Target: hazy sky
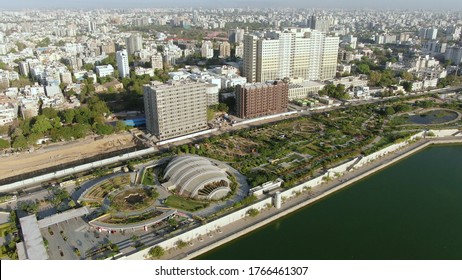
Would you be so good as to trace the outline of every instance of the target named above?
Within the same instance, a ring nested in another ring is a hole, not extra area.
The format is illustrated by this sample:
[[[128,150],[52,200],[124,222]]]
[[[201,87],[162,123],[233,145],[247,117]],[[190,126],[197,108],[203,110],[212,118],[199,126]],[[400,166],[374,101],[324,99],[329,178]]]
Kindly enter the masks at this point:
[[[225,1],[201,0],[1,0],[0,9],[48,8],[118,8],[175,7],[201,7],[205,8],[210,7],[265,7],[324,8],[339,8],[350,9],[365,8],[380,9],[384,8],[389,9],[411,9],[462,10],[462,0],[440,0],[436,1],[432,0],[229,0]]]

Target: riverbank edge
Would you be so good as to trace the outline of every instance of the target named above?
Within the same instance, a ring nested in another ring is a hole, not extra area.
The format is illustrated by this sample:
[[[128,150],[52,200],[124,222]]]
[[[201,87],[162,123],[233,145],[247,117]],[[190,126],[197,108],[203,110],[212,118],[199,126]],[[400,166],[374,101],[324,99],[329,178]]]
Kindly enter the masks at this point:
[[[238,232],[217,241],[205,247],[186,255],[182,260],[190,260],[218,247],[268,224],[296,211],[318,201],[363,179],[400,161],[432,145],[462,144],[462,139],[430,139],[423,142],[416,147],[401,155],[399,155],[384,163],[353,178],[314,197],[311,197],[301,203],[297,204],[286,209],[281,212],[255,224],[249,226]]]

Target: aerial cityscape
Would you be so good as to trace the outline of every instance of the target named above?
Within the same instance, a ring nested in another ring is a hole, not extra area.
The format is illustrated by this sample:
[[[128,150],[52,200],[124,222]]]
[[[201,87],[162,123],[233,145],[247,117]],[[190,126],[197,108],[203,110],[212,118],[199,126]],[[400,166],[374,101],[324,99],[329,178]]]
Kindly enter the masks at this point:
[[[140,0],[128,3],[116,1],[81,1],[73,3],[52,0],[5,3],[0,11],[0,259],[35,260],[328,259],[462,259],[462,252],[461,199],[462,121],[462,4],[457,1],[443,1],[439,5],[415,1],[362,4],[354,2],[325,1],[322,7],[313,1],[240,1],[223,4],[197,0],[162,3]],[[273,253],[264,251],[270,245]]]

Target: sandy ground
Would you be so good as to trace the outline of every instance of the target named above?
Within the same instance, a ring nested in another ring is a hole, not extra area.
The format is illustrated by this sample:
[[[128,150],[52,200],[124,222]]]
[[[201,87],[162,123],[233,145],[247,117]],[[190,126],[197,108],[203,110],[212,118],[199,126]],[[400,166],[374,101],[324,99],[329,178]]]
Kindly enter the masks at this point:
[[[88,137],[83,140],[74,141],[66,143],[55,143],[44,146],[32,152],[26,152],[11,154],[7,156],[0,158],[0,179],[1,179],[49,167],[62,164],[96,155],[134,146],[133,136],[128,133],[118,134],[106,136],[102,139],[94,141],[94,137]]]

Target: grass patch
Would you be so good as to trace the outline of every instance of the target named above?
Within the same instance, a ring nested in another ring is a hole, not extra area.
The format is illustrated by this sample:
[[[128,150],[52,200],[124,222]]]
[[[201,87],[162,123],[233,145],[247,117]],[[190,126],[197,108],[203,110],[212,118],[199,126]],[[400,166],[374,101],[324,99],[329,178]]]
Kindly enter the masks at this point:
[[[206,207],[209,205],[209,202],[193,200],[189,199],[176,195],[171,195],[166,199],[165,204],[170,207],[174,208],[181,209],[188,211],[193,212]]]
[[[145,170],[145,175],[144,173],[142,184],[147,186],[151,186],[155,185],[154,178],[153,169],[151,168]]]
[[[0,237],[5,237],[5,236],[7,233],[15,231],[13,225],[10,223],[6,223],[1,225],[0,226]]]

